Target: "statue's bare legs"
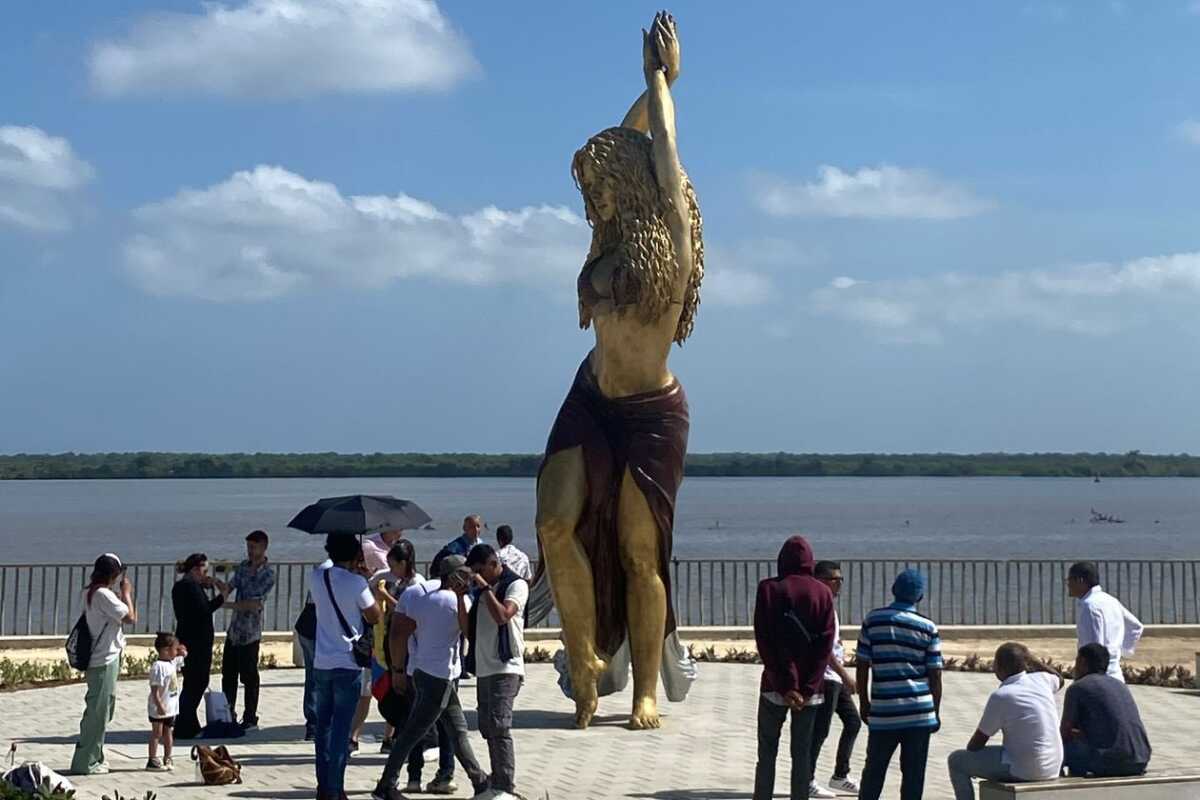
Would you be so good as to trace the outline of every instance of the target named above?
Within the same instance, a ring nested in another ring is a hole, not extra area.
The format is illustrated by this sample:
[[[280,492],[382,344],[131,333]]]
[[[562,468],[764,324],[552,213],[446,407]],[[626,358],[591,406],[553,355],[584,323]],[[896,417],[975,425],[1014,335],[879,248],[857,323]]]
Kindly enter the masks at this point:
[[[633,675],[634,695],[629,726],[634,729],[653,729],[661,726],[657,705],[657,687],[662,658],[667,610],[666,590],[660,574],[658,527],[644,495],[627,468],[622,482],[618,509],[618,531],[620,556],[627,581],[626,603]]]
[[[587,483],[582,447],[575,447],[551,454],[540,476],[537,495],[537,528],[556,606],[561,618],[565,649],[568,657],[573,695],[576,703],[575,727],[586,729],[594,716],[598,705],[597,681],[606,666],[596,652],[596,605],[592,569],[575,531],[586,501]]]

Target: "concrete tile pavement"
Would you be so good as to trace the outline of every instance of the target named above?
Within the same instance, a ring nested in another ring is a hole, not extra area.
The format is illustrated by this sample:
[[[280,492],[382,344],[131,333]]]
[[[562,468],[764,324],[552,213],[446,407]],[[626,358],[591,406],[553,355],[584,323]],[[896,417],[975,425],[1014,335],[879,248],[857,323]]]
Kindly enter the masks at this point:
[[[654,800],[731,800],[750,797],[756,752],[754,715],[759,668],[751,665],[704,664],[687,703],[663,705],[664,729],[650,732],[633,732],[623,729],[629,696],[604,698],[596,725],[586,732],[571,729],[573,706],[558,690],[552,666],[532,665],[514,716],[519,788],[528,798],[644,798]],[[147,735],[145,682],[139,680],[120,683],[117,716],[110,728],[106,752],[113,771],[109,776],[78,778],[80,800],[94,800],[115,788],[138,797],[150,788],[163,800],[199,800],[203,798],[313,798],[312,745],[302,741],[302,674],[298,669],[265,672],[260,713],[265,727],[229,745],[244,767],[245,784],[225,787],[197,787],[183,742],[177,752],[177,771],[167,774],[144,773]],[[0,748],[18,741],[18,759],[40,760],[57,769],[67,768],[83,704],[84,686],[76,685],[0,694]],[[1196,768],[1196,742],[1200,740],[1200,692],[1133,687],[1153,744],[1155,770]],[[930,800],[952,798],[944,768],[947,755],[970,738],[988,694],[997,684],[990,675],[947,673],[942,731],[932,739],[926,795]],[[384,759],[375,745],[364,744],[363,753],[352,761],[347,778],[349,796],[364,799],[380,773]],[[836,719],[818,768],[819,781],[831,775],[834,742],[840,729]],[[785,797],[788,770],[786,733],[777,770],[777,793]],[[855,748],[852,775],[861,772],[866,731]],[[884,797],[898,796],[899,774],[895,764]],[[486,766],[486,743],[474,733],[475,752]],[[467,683],[462,689],[465,706],[474,708],[474,686]],[[382,724],[374,715],[367,733],[381,735]],[[459,770],[460,798],[468,795],[469,787]],[[433,765],[428,764],[425,779],[432,779]],[[467,714],[474,730],[474,713]]]

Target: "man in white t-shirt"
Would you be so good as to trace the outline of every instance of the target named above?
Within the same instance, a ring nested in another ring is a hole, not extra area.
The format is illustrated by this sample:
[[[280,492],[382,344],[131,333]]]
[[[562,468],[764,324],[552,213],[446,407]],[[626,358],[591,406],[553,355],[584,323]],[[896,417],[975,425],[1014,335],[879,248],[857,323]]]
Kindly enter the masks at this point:
[[[1098,566],[1093,562],[1077,562],[1070,567],[1067,578],[1068,595],[1077,600],[1077,648],[1096,642],[1108,650],[1110,658],[1107,674],[1124,683],[1120,661],[1121,655],[1131,655],[1143,632],[1144,626],[1117,598],[1105,592],[1100,584]]]
[[[528,582],[501,562],[497,553],[489,544],[476,544],[468,554],[466,564],[474,573],[473,581],[480,594],[470,613],[469,635],[477,685],[479,729],[489,746],[492,800],[512,800],[515,792],[515,755],[511,733],[513,706],[524,679],[524,611],[529,595]]]
[[[836,602],[843,585],[843,572],[838,562],[824,560],[816,562],[814,576],[829,588],[834,598],[834,641],[829,663],[824,674],[824,703],[819,710],[814,726],[810,764],[813,774],[809,790],[809,797],[827,798],[836,797],[835,790],[855,795],[859,793],[858,785],[849,777],[851,752],[863,724],[853,698],[857,691],[855,680],[844,667],[844,647],[840,638],[840,622],[837,615]],[[830,729],[835,712],[841,721],[842,729],[837,746],[835,766],[827,789],[815,782],[815,771],[819,755]]]
[[[315,744],[318,796],[319,800],[336,800],[344,793],[344,774],[349,757],[351,730],[361,691],[361,667],[356,663],[353,652],[354,643],[367,632],[364,622],[374,624],[380,621],[382,614],[365,578],[357,571],[362,559],[361,545],[356,535],[332,534],[327,537],[326,549],[332,563],[317,566],[310,578],[311,595],[316,608],[316,632],[313,665],[316,718]]]
[[[976,731],[964,750],[955,751],[948,757],[948,769],[956,800],[975,800],[972,777],[1005,782],[1028,782],[1054,779],[1060,776],[1063,756],[1055,694],[1062,689],[1064,681],[1061,675],[1038,662],[1024,645],[1008,641],[996,650],[993,670],[1002,684],[989,698]],[[990,737],[1001,730],[1004,734],[1003,746],[985,746]]]
[[[407,721],[396,735],[383,772],[371,796],[375,800],[404,800],[405,795],[398,788],[398,777],[411,752],[442,717],[453,737],[455,754],[471,781],[476,796],[488,790],[488,779],[475,757],[471,746],[465,717],[457,692],[456,679],[461,675],[460,638],[467,625],[471,574],[462,555],[444,555],[438,564],[439,579],[413,585],[400,596],[389,628],[388,643],[391,656],[391,689],[398,693],[414,691],[414,701]]]

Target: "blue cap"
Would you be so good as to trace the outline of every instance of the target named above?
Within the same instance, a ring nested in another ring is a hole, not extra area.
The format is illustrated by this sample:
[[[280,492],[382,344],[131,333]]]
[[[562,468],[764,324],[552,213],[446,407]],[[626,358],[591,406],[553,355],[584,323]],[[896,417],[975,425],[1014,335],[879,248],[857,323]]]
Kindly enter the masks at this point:
[[[926,580],[923,574],[917,569],[909,568],[897,575],[892,587],[893,594],[898,601],[915,605],[924,597],[926,586]]]

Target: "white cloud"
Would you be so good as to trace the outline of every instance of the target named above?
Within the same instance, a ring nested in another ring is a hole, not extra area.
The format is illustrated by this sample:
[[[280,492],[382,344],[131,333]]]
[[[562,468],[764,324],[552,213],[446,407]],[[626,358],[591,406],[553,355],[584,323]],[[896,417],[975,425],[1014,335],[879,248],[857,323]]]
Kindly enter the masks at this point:
[[[125,38],[95,45],[90,58],[91,83],[103,93],[115,95],[179,92],[244,97],[294,97],[336,92],[367,92],[446,89],[479,69],[464,38],[454,30],[433,0],[246,0],[238,4],[204,3],[199,14],[161,13],[140,19]]]
[[[765,276],[756,272],[720,267],[707,269],[704,278],[702,300],[706,305],[744,307],[761,304],[768,300],[772,291],[771,281]]]
[[[281,295],[311,283],[377,287],[397,279],[419,277],[473,284],[516,282],[538,285],[557,282],[569,288],[587,250],[590,231],[583,219],[564,207],[541,205],[506,211],[491,206],[458,217],[411,196],[343,196],[334,184],[306,179],[279,167],[259,166],[206,189],[180,191],[171,198],[139,208],[133,213],[141,231],[125,244],[125,266],[142,287],[154,294],[196,296],[213,300],[258,300]]]
[[[71,226],[69,195],[93,178],[94,172],[91,166],[77,156],[66,139],[52,136],[35,127],[0,126],[0,224],[7,224],[39,232],[60,232]]]
[[[1200,297],[1200,252],[1135,259],[1119,265],[1090,264],[1052,270],[1013,271],[984,276],[949,273],[912,279],[863,282],[841,277],[811,295],[814,309],[873,328],[886,340],[905,342],[938,342],[952,329],[976,329],[995,323],[1018,323],[1045,330],[1096,336],[1109,335],[1146,319],[1161,319],[1175,309],[1188,316]]]
[[[171,197],[133,211],[138,232],[124,244],[124,265],[137,284],[151,294],[201,297],[212,301],[257,301],[279,296],[310,286],[380,287],[396,280],[418,278],[478,285],[513,283],[544,288],[558,297],[574,297],[574,281],[585,257],[592,232],[582,217],[563,206],[535,205],[507,211],[491,205],[464,215],[453,215],[412,196],[346,196],[332,183],[311,180],[279,167],[261,165],[204,189],[183,189]],[[773,288],[768,277],[720,257],[720,247],[710,252],[702,296],[707,307],[743,307],[766,302]]]
[[[805,183],[790,182],[774,176],[760,176],[756,181],[756,199],[761,209],[774,216],[805,216],[847,218],[876,218],[945,220],[972,216],[988,209],[991,203],[978,197],[967,188],[940,178],[927,170],[904,168],[885,164],[875,168],[862,168],[852,174],[830,165],[819,166],[817,181]]]
[[[1181,139],[1191,144],[1200,146],[1200,121],[1192,120],[1187,120],[1176,125],[1175,130],[1176,135]]]

